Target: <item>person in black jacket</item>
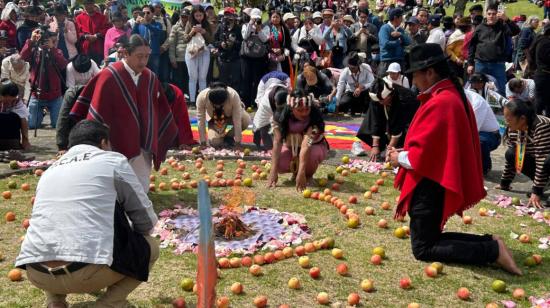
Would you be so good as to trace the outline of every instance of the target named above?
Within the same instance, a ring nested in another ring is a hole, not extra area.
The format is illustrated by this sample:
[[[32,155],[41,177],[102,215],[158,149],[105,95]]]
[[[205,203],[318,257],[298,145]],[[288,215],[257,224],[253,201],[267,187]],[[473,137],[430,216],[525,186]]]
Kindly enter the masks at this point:
[[[506,75],[505,70],[505,62],[511,62],[513,50],[512,41],[512,36],[518,35],[520,31],[519,27],[514,23],[510,21],[503,11],[499,11],[496,4],[492,4],[487,7],[486,14],[486,18],[483,23],[476,27],[469,46],[468,61],[468,75],[474,72],[488,74],[496,78],[498,91],[501,95],[505,94]]]
[[[224,15],[220,24],[219,25],[214,38],[214,47],[217,48],[217,52],[213,52],[217,55],[217,62],[220,74],[218,80],[238,91],[241,89],[241,82],[240,78],[241,74],[241,64],[239,52],[241,47],[242,39],[241,29],[236,22],[236,13],[234,8],[229,7],[224,9]]]
[[[546,85],[550,85],[550,24],[546,24],[544,28],[542,34],[537,37],[529,50],[529,66],[530,70],[534,70],[534,75],[536,99],[537,114],[543,114],[543,110],[546,117],[550,116],[550,88]]]
[[[18,27],[16,31],[17,45],[17,50],[21,51],[26,42],[31,36],[32,32],[39,26],[40,15],[42,14],[42,10],[38,7],[34,6],[28,6],[25,10],[25,18],[22,24]]]

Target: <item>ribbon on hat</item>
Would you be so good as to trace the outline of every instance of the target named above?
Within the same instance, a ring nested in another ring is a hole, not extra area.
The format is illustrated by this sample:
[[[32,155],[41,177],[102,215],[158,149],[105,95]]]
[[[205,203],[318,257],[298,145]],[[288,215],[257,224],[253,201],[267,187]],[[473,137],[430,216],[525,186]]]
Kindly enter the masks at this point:
[[[290,108],[293,109],[301,107],[311,107],[313,103],[314,98],[312,94],[310,94],[310,95],[302,97],[296,97],[288,96],[287,99],[287,103]]]

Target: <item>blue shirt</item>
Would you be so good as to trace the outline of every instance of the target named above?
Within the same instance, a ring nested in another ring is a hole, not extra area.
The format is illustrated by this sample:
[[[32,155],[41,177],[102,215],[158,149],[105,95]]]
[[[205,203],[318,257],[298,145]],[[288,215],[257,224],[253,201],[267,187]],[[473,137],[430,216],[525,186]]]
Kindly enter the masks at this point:
[[[142,36],[146,41],[148,41],[152,51],[151,54],[154,55],[160,55],[160,42],[162,31],[162,25],[155,21],[150,22],[152,23],[146,24],[135,24],[131,34],[138,34]]]
[[[396,30],[388,22],[380,28],[379,33],[380,60],[381,61],[389,62],[390,61],[396,61],[400,62],[404,59],[405,51],[405,47],[411,43],[411,39],[402,27],[397,28],[397,31],[401,33],[401,36],[398,38],[391,37],[391,33]]]

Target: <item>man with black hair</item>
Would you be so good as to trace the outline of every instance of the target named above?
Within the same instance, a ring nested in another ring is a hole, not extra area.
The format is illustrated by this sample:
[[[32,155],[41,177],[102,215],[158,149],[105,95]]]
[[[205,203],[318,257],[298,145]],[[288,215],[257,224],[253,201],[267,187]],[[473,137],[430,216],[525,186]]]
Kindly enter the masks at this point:
[[[380,50],[380,63],[378,66],[378,76],[384,76],[390,63],[396,62],[402,64],[405,56],[405,48],[411,43],[411,39],[405,31],[405,29],[401,27],[403,19],[403,10],[399,8],[396,8],[389,11],[388,15],[389,17],[389,22],[383,25],[380,29],[378,34]]]
[[[428,21],[428,25],[429,35],[426,41],[426,43],[435,43],[439,45],[445,53],[446,47],[446,38],[444,33],[440,26],[440,17],[437,15],[435,15],[430,17]]]
[[[200,92],[197,99],[197,112],[199,136],[201,146],[211,146],[218,147],[223,146],[240,148],[242,140],[242,132],[247,129],[251,121],[249,116],[238,94],[233,88],[229,87],[222,83],[217,82],[211,84],[210,87]]]
[[[41,13],[42,13],[40,8],[35,6],[30,6],[25,9],[24,14],[25,18],[22,24],[18,27],[16,31],[17,45],[17,50],[20,52],[27,41],[31,36],[32,32],[39,26],[39,22]]]
[[[99,65],[103,59],[104,38],[109,26],[107,18],[100,12],[98,10],[95,4],[95,0],[84,0],[84,6],[85,10],[75,18],[75,23],[79,39],[82,40],[82,53],[86,54]]]
[[[378,28],[373,24],[369,23],[368,19],[369,15],[368,9],[364,8],[358,10],[358,22],[354,24],[350,27],[350,30],[353,34],[351,38],[354,43],[349,50],[361,52],[365,52],[367,56],[367,60],[371,60],[371,51],[372,45],[378,43]]]
[[[222,18],[222,22],[219,24],[214,36],[214,41],[215,53],[217,57],[217,62],[219,70],[219,80],[233,88],[239,90],[241,83],[240,77],[241,73],[241,64],[240,51],[242,40],[241,28],[236,21],[236,12],[234,8],[229,7],[224,9],[224,14]]]
[[[424,261],[434,261],[484,265],[495,262],[511,273],[521,275],[521,271],[516,265],[505,244],[498,236],[443,232],[444,227],[448,219],[455,214],[460,215],[486,196],[483,179],[479,140],[475,114],[458,79],[452,75],[446,57],[438,44],[421,44],[412,48],[408,55],[410,66],[408,73],[413,73],[413,81],[420,92],[418,98],[421,104],[409,127],[403,150],[390,149],[388,159],[393,167],[401,166],[394,185],[402,191],[394,217],[401,218],[408,213],[410,220],[412,252],[416,259]]]
[[[505,68],[505,62],[511,62],[512,52],[513,52],[512,37],[519,34],[520,30],[518,26],[507,17],[504,11],[499,11],[497,4],[493,4],[486,7],[486,20],[475,29],[469,45],[467,74],[471,74],[475,72],[488,74],[496,78],[498,91],[501,95],[505,94],[506,75]]]
[[[470,16],[472,19],[472,23],[475,16],[482,16],[483,14],[483,6],[480,4],[475,4],[477,5],[473,5],[469,10]]]
[[[4,80],[0,85],[0,150],[14,149],[18,149],[22,148],[28,150],[31,145],[28,138],[28,132],[29,128],[27,119],[29,114],[28,110],[20,96],[19,89],[16,84],[9,80]]]
[[[152,71],[158,76],[159,72],[160,64],[161,45],[162,25],[153,18],[153,14],[154,8],[150,5],[144,5],[142,8],[143,17],[139,16],[136,20],[135,24],[132,30],[132,34],[138,34],[144,38],[148,43],[151,49],[151,55],[148,62],[147,67]]]
[[[43,116],[42,108],[47,107],[50,113],[50,124],[54,129],[56,126],[57,118],[62,102],[62,97],[63,77],[60,71],[67,66],[67,62],[62,53],[55,45],[56,38],[55,34],[46,30],[37,29],[33,31],[31,38],[24,45],[20,53],[22,59],[30,63],[31,71],[30,77],[31,87],[31,97],[29,101],[29,128],[33,129],[41,127]],[[39,69],[44,66],[44,70]]]
[[[368,91],[374,80],[372,69],[368,64],[362,63],[357,53],[353,52],[349,55],[347,67],[342,70],[337,86],[336,100],[339,111],[345,111],[349,110],[351,116],[355,116],[355,112],[363,113],[367,111],[369,102]]]
[[[149,271],[159,255],[158,241],[149,235],[157,221],[152,205],[126,158],[121,154],[110,151],[109,129],[101,123],[85,120],[75,125],[69,136],[69,150],[46,171],[39,181],[29,227],[15,263],[17,267],[25,268],[30,282],[46,293],[46,307],[68,307],[66,296],[71,293],[92,293],[107,288],[95,303],[99,307],[125,307],[127,296],[143,282],[148,281]],[[65,184],[59,185],[61,179]]]

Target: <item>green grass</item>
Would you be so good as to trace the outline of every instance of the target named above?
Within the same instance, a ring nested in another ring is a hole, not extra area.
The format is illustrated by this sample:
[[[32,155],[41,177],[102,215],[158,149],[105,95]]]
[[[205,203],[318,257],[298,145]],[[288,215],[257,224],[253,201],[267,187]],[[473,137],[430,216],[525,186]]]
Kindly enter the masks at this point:
[[[522,265],[524,258],[536,252],[544,256],[543,264],[532,268],[521,267],[525,274],[523,277],[514,277],[495,267],[478,267],[446,264],[443,275],[435,279],[426,277],[422,271],[426,264],[413,259],[409,240],[393,237],[393,229],[404,224],[392,220],[392,211],[384,211],[379,208],[381,201],[386,200],[393,204],[397,193],[391,186],[391,178],[368,203],[362,196],[364,191],[373,184],[378,176],[363,174],[352,174],[336,195],[347,201],[349,195],[353,194],[359,197],[360,204],[350,206],[360,213],[362,224],[358,229],[348,229],[342,215],[328,203],[302,198],[285,176],[280,177],[281,187],[271,190],[266,188],[266,181],[255,181],[253,189],[257,194],[257,204],[263,207],[271,207],[281,211],[296,212],[304,214],[312,231],[313,239],[319,239],[329,236],[336,238],[336,246],[345,251],[345,261],[333,259],[327,249],[310,254],[311,264],[321,268],[321,279],[315,281],[309,277],[308,271],[300,268],[296,257],[263,267],[264,276],[252,277],[245,268],[222,270],[222,278],[218,281],[217,294],[229,296],[232,307],[252,307],[253,298],[260,294],[267,295],[271,308],[283,303],[296,307],[316,307],[316,293],[323,291],[328,292],[332,302],[345,302],[349,292],[359,292],[363,307],[406,307],[409,302],[420,302],[423,307],[482,307],[487,303],[511,298],[511,291],[517,287],[525,288],[527,295],[542,296],[550,290],[550,252],[537,249],[537,239],[550,233],[548,226],[538,223],[529,217],[515,217],[510,210],[497,208],[489,203],[483,203],[484,207],[496,210],[503,218],[480,217],[475,208],[467,213],[475,218],[472,225],[464,225],[458,217],[451,218],[446,230],[480,233],[492,233],[501,235],[512,250],[516,261]],[[25,232],[20,223],[23,219],[30,216],[32,208],[30,202],[37,180],[36,176],[28,174],[0,180],[0,190],[6,190],[8,180],[15,180],[20,188],[21,183],[28,182],[32,187],[31,191],[13,190],[13,199],[0,201],[0,252],[5,258],[0,264],[0,307],[42,307],[45,297],[25,279],[21,282],[10,282],[6,276],[19,252],[19,240]],[[178,285],[182,278],[196,276],[196,256],[190,253],[178,256],[174,255],[171,249],[164,249],[153,269],[148,283],[140,286],[129,298],[130,303],[139,307],[169,307],[172,299],[177,296],[184,296],[188,303],[196,303],[196,297],[191,293],[182,291]],[[151,193],[156,212],[178,203],[188,206],[196,207],[196,190],[190,190]],[[385,246],[387,257],[380,267],[369,264],[372,249],[377,246]],[[72,304],[81,303],[75,307],[85,307],[95,300],[94,295],[69,295],[68,299]],[[493,279],[502,279],[508,283],[508,292],[503,294],[493,292],[490,286]],[[509,238],[510,231],[529,234],[533,240],[531,244],[523,244]],[[455,294],[458,287],[466,287],[472,292],[472,299],[466,302],[458,300]],[[376,292],[364,293],[359,286],[361,281],[367,278],[374,280]],[[211,194],[216,206],[229,188],[211,188]],[[346,262],[350,269],[350,275],[346,277],[339,276],[334,269],[341,262]],[[237,280],[244,285],[245,295],[232,295],[229,288]],[[399,279],[406,276],[412,279],[413,289],[406,291],[398,287]],[[290,290],[286,284],[292,276],[301,279],[302,290]],[[180,173],[170,168],[167,176],[157,175],[156,183],[180,177]],[[6,223],[3,218],[7,211],[14,211],[18,217],[15,222]],[[232,176],[236,166],[234,162],[226,162],[226,177]],[[375,216],[366,216],[363,211],[367,203],[376,208]],[[389,229],[379,229],[375,223],[382,218],[389,220]],[[322,166],[318,178],[334,171],[333,166]],[[193,163],[186,162],[187,169],[192,171],[194,179],[199,178]],[[214,162],[206,162],[209,172],[213,174]],[[522,301],[519,306],[528,307],[528,301]]]

